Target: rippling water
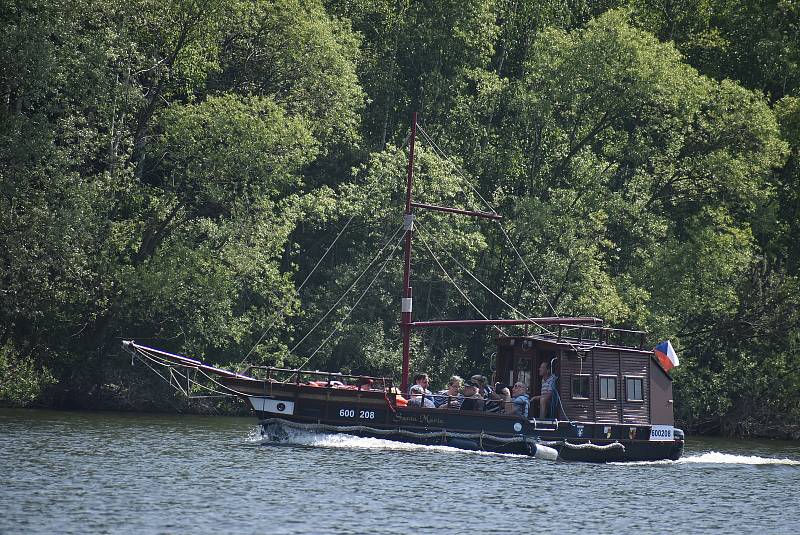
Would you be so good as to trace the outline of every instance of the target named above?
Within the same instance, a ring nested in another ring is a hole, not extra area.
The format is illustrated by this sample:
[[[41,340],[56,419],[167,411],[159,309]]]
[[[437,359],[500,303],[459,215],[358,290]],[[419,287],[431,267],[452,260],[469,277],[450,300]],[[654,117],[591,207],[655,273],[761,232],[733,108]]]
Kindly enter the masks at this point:
[[[352,534],[387,533],[459,534],[490,530],[494,533],[663,533],[682,532],[795,533],[800,525],[800,444],[791,442],[710,440],[688,437],[684,460],[647,463],[598,465],[540,461],[521,456],[466,452],[445,447],[429,448],[347,436],[295,434],[288,445],[262,444],[253,419],[187,416],[0,410],[0,533],[262,533],[269,534],[324,533]]]

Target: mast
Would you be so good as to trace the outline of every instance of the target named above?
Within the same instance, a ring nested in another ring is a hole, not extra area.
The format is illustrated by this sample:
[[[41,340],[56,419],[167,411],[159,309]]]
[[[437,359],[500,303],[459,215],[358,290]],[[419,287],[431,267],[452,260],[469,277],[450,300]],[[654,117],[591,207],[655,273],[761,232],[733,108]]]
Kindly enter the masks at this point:
[[[411,255],[414,218],[412,200],[415,141],[417,126],[417,112],[413,112],[409,146],[409,155],[406,188],[406,205],[404,215],[404,226],[405,234],[404,257],[403,294],[401,305],[401,326],[403,341],[403,356],[401,389],[404,394],[407,390],[409,382],[410,344],[412,316],[412,289],[410,285],[411,267]]]
[[[503,220],[502,216],[496,213],[455,208],[417,202],[413,202],[413,179],[418,113],[413,111],[411,130],[409,141],[409,152],[406,187],[406,203],[404,215],[404,229],[405,233],[404,256],[403,292],[401,302],[401,317],[400,326],[402,334],[403,353],[401,390],[405,393],[409,385],[410,351],[411,332],[413,328],[501,325],[559,325],[565,323],[583,325],[601,325],[603,320],[593,317],[577,317],[567,318],[559,317],[527,318],[522,320],[496,319],[413,321],[412,316],[411,258],[415,214],[414,207],[423,209],[492,220]]]

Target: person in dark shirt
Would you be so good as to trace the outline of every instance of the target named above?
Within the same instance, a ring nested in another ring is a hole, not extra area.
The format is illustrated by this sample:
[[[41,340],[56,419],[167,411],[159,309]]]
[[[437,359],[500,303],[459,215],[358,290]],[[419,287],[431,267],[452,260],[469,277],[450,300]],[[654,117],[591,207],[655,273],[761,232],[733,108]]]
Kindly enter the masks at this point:
[[[470,383],[464,386],[464,399],[461,405],[461,410],[483,411],[485,402],[483,397],[480,394],[478,390],[478,386]]]
[[[493,393],[492,387],[488,385],[488,379],[482,375],[476,374],[471,377],[469,383],[474,384],[478,387],[478,391],[481,396],[485,399],[489,399]]]

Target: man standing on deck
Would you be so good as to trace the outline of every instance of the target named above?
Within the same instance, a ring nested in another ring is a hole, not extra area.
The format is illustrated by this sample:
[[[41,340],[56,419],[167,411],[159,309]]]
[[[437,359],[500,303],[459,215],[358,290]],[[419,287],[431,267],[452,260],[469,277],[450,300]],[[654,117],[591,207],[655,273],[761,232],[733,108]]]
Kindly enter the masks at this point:
[[[531,401],[539,401],[539,409],[540,419],[546,419],[547,415],[547,410],[550,404],[555,386],[556,376],[551,373],[549,364],[544,360],[539,367],[539,373],[542,378],[540,395],[532,397]]]

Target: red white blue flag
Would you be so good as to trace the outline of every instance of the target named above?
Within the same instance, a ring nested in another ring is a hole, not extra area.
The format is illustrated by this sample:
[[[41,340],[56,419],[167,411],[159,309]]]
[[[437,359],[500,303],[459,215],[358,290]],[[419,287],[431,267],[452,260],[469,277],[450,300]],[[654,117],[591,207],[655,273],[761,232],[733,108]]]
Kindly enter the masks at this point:
[[[659,362],[665,371],[669,371],[674,367],[679,365],[679,360],[669,340],[667,340],[658,344],[654,349],[654,352]]]

